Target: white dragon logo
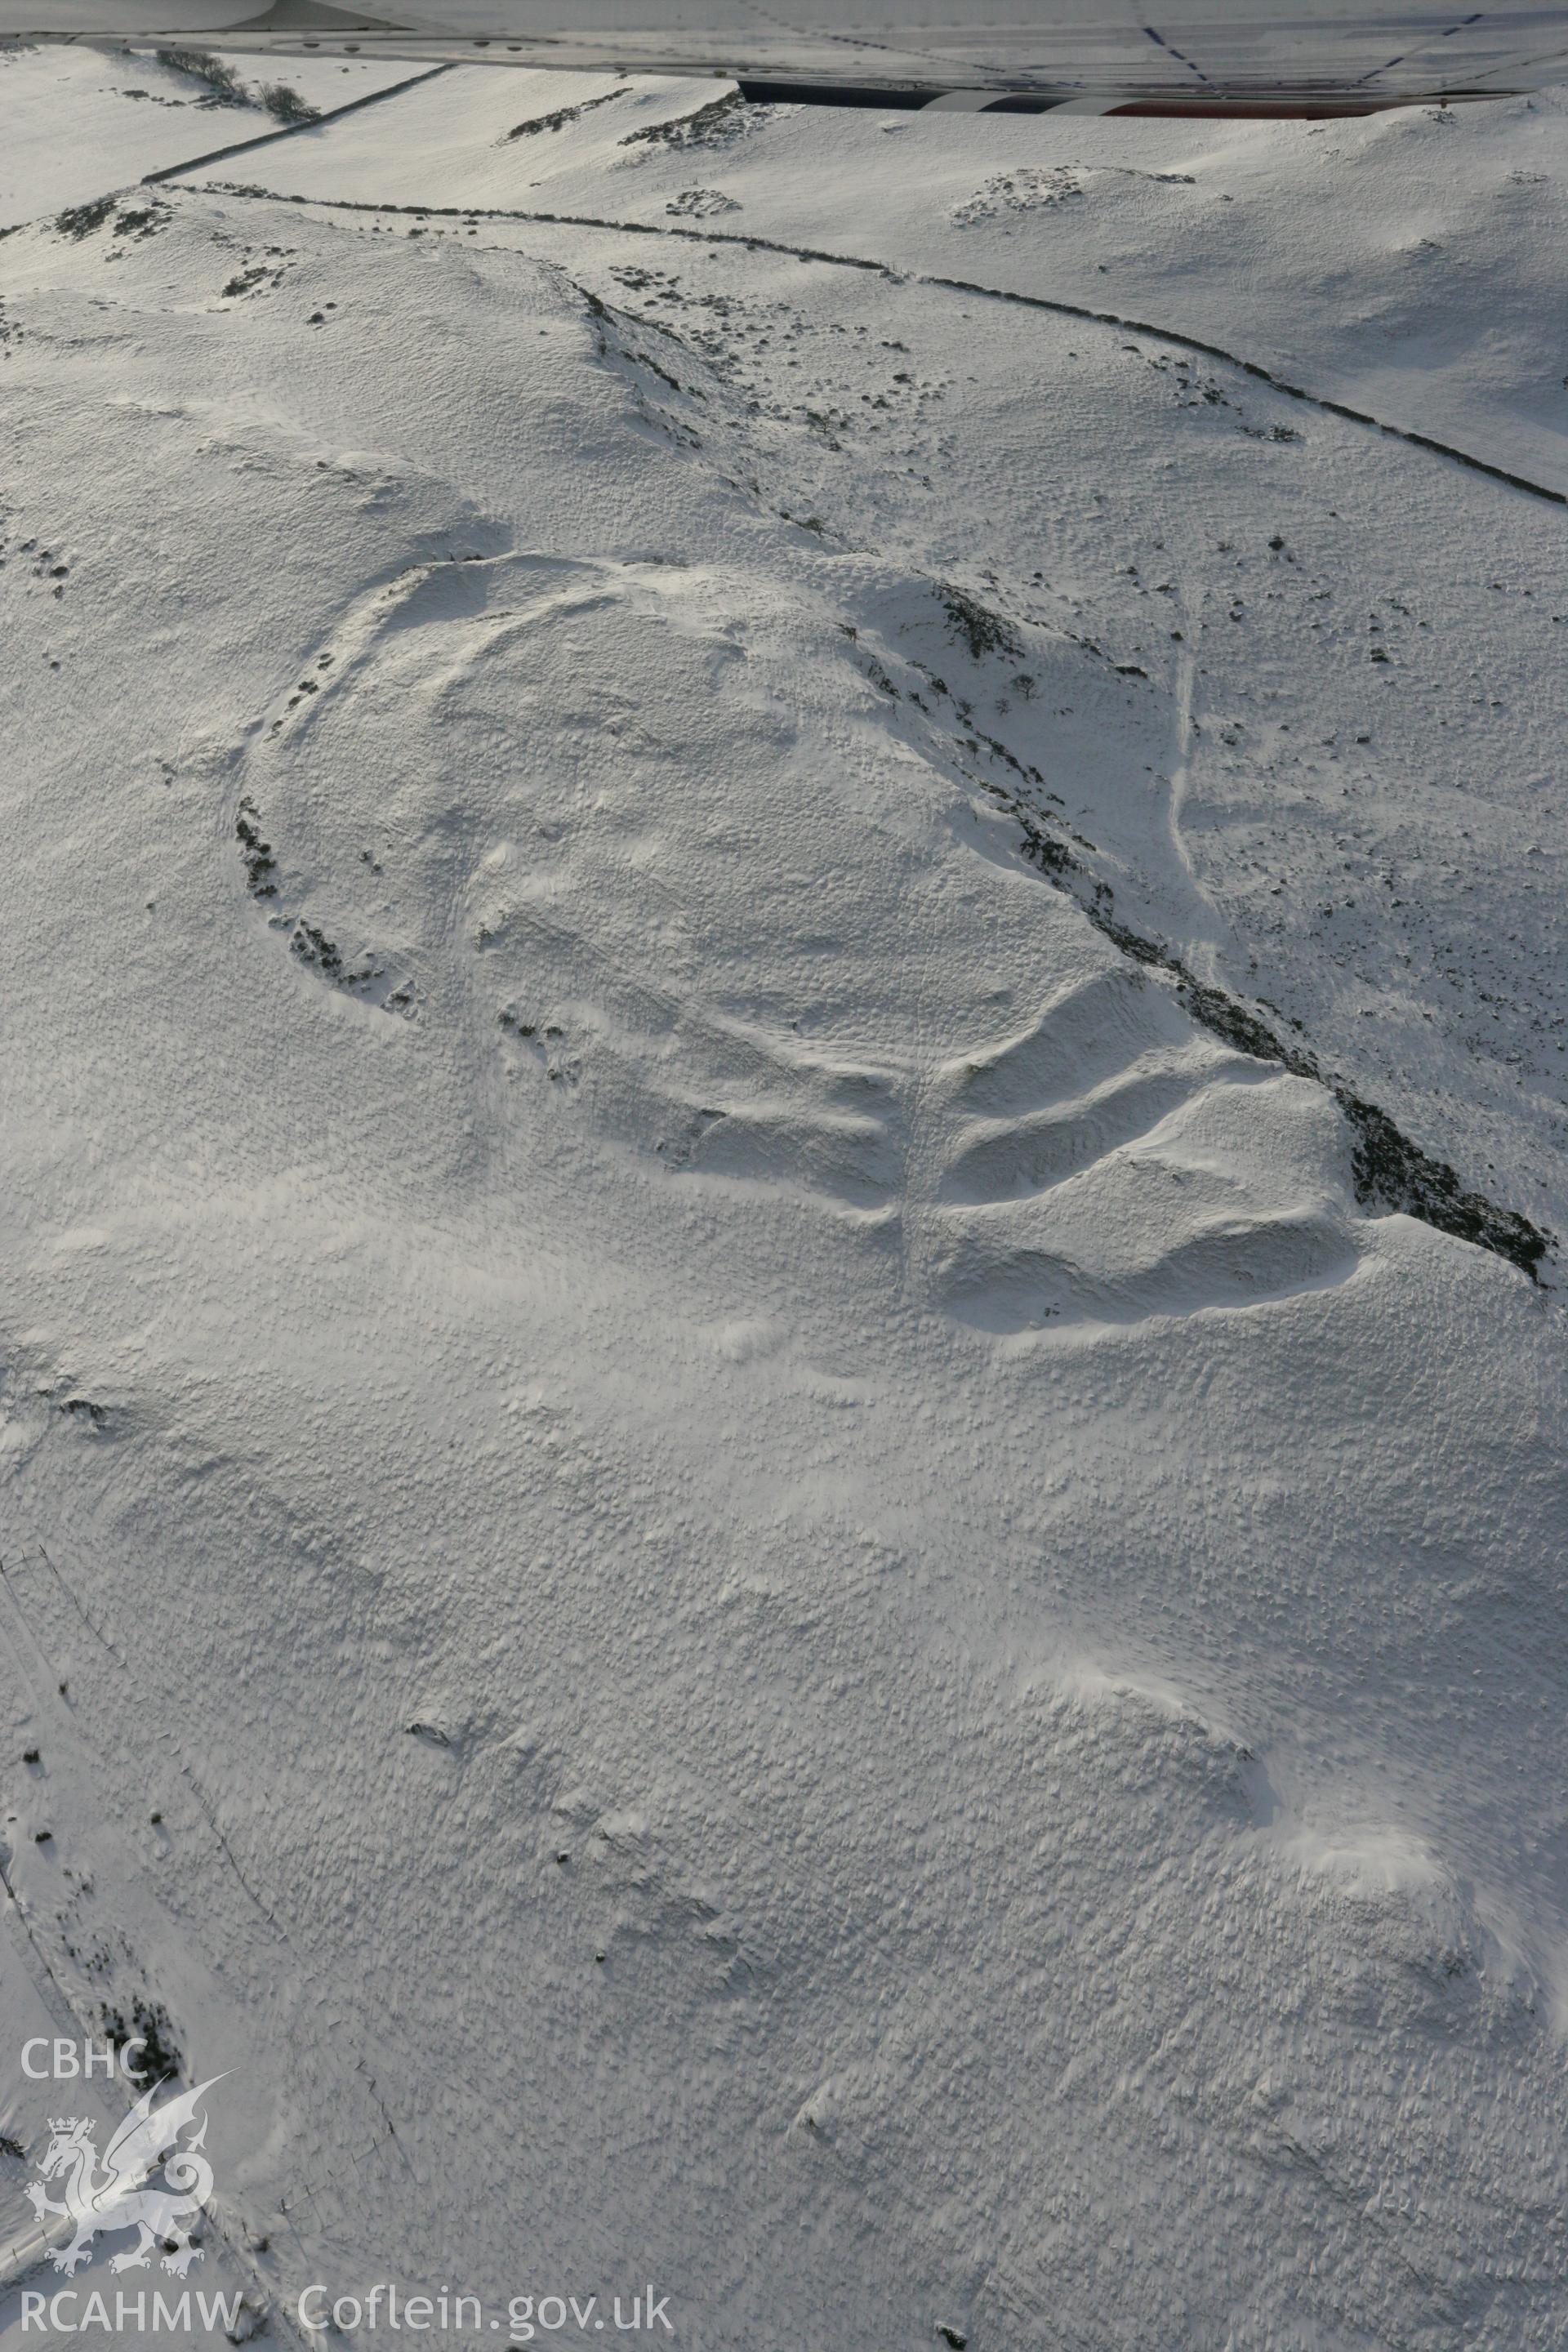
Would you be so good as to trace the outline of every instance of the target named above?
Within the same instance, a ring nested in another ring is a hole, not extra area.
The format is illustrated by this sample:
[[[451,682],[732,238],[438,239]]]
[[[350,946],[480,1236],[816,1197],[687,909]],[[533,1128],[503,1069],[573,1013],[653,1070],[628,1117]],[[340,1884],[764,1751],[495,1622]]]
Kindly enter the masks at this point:
[[[28,2183],[26,2193],[38,2220],[68,2219],[76,2227],[70,2242],[50,2252],[55,2269],[69,2275],[91,2258],[91,2241],[99,2232],[137,2229],[137,2243],[110,2260],[111,2272],[146,2267],[154,2242],[165,2249],[162,2268],[182,2278],[202,2253],[191,2242],[190,2227],[213,2189],[213,2169],[201,2151],[207,2132],[205,2116],[182,2150],[178,2146],[179,2133],[196,2123],[199,2104],[216,2077],[153,2108],[158,2084],[150,2086],[114,2131],[100,2160],[92,2118],[51,2118],[51,2137],[37,2167],[45,2181],[67,2174],[64,2203],[48,2199],[39,2182]],[[167,2188],[145,2186],[161,2167]]]

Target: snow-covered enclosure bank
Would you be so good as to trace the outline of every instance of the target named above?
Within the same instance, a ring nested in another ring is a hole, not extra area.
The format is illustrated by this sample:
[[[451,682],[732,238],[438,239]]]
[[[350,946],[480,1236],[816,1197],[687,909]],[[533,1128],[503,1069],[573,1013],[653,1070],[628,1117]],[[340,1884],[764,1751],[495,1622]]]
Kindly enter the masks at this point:
[[[208,2281],[233,2276],[289,2341],[301,2288],[602,2298],[655,2291],[685,2346],[1346,2351],[1568,2344],[1568,1834],[1563,1463],[1564,505],[1561,233],[1568,132],[1557,100],[1331,129],[754,114],[680,85],[457,72],[220,167],[38,216],[0,243],[5,546],[3,1368],[6,2035],[145,2027],[211,2098]],[[8,2071],[0,2183],[18,2242],[56,2090]],[[0,106],[39,126],[53,62],[0,67]]]

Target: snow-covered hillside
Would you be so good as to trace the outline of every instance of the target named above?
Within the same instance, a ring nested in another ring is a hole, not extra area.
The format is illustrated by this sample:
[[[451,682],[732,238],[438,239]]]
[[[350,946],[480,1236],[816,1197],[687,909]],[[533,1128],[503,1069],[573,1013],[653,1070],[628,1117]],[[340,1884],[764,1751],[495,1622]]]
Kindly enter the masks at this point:
[[[130,146],[0,243],[5,603],[4,1320],[0,1325],[8,1906],[2,2032],[146,2018],[213,2100],[210,2261],[296,2341],[302,2288],[509,2296],[666,2295],[675,2341],[696,2347],[1496,2347],[1568,2344],[1563,1303],[1565,1076],[1562,247],[1568,119],[1558,100],[1331,129],[757,113],[689,85],[456,71],[189,177],[139,189]],[[15,2221],[58,2094],[10,2071],[1,2171]],[[81,59],[0,68],[0,100],[35,142]]]
[[[211,60],[217,72],[203,75],[211,53],[193,50],[150,54],[86,49],[0,50],[0,229],[96,199],[114,184],[277,132],[280,109],[313,110],[323,117],[409,83],[418,70],[407,66],[289,58],[274,74],[257,59]]]

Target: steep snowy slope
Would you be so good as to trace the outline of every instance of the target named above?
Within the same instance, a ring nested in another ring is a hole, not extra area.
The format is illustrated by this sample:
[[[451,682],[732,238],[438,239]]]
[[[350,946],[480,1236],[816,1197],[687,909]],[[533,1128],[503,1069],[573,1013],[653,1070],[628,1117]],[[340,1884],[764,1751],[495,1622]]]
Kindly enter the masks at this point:
[[[0,246],[6,405],[4,1327],[8,2019],[33,2032],[40,1983],[92,2025],[143,2010],[213,2099],[220,2261],[295,2332],[301,2289],[468,2292],[503,2330],[509,2296],[667,2294],[675,2340],[696,2347],[1513,2347],[1566,2341],[1563,1358],[1559,872],[1561,508],[1168,343],[882,272],[700,240],[391,209],[477,201],[497,158],[600,131],[602,186],[539,206],[621,218],[625,132],[693,106],[667,84],[417,178],[410,132],[455,77],[263,153],[276,184],[382,209],[179,185]],[[689,227],[724,170],[658,141],[647,222]],[[874,125],[889,218],[937,206],[913,141]],[[814,141],[824,193],[849,133],[771,116],[743,139]],[[46,2104],[21,2082],[6,2126],[34,2157]]]

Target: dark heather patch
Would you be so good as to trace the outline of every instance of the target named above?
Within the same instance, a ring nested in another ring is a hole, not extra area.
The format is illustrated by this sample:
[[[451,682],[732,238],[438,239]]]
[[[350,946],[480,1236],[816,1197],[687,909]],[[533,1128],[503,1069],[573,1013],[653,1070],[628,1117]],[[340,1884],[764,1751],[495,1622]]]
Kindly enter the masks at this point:
[[[236,824],[236,836],[239,843],[249,892],[258,898],[277,897],[276,875],[277,864],[271,846],[261,835],[259,813],[254,802],[247,797],[240,801]]]
[[[101,226],[114,208],[116,198],[111,195],[64,210],[55,217],[54,226],[58,234],[79,241],[94,233]]]
[[[1023,647],[1008,622],[951,583],[940,583],[935,591],[953,635],[966,645],[973,659],[978,663],[993,653],[1003,653],[1012,656],[1022,656]]]
[[[101,2021],[105,2035],[117,2053],[132,2042],[140,2039],[144,2045],[138,2057],[139,2069],[149,2081],[157,2082],[172,2076],[184,2077],[184,2063],[167,2011],[161,2003],[151,2002],[137,1994],[131,2004],[129,2017],[119,2007],[104,2009]]]
[[[618,142],[621,146],[652,143],[679,148],[725,144],[746,134],[763,116],[763,110],[753,108],[735,90],[687,115],[633,131]]]
[[[614,101],[626,94],[623,89],[615,89],[577,104],[563,106],[541,117],[525,121],[513,127],[499,143],[510,143],[524,137],[559,131],[596,109]]]

